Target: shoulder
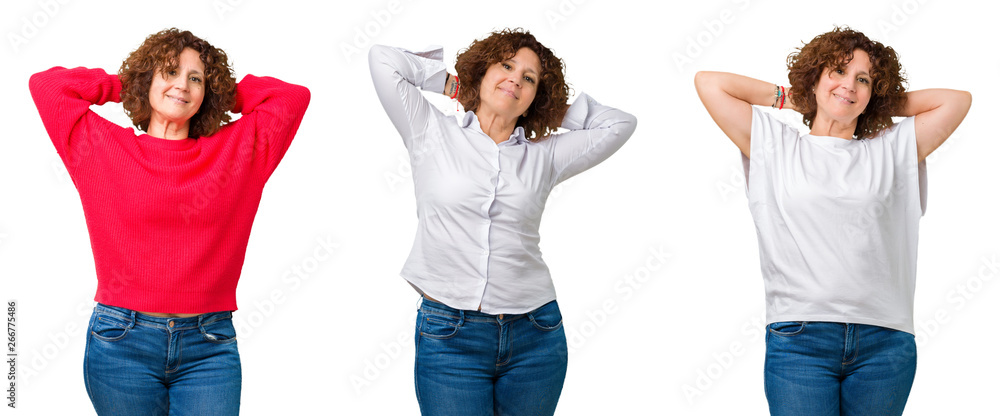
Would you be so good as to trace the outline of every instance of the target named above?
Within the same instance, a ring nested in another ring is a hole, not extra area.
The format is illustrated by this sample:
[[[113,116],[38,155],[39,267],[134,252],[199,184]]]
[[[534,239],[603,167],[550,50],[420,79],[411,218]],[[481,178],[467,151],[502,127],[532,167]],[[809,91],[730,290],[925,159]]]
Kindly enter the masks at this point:
[[[755,130],[761,128],[778,131],[789,131],[798,132],[797,127],[777,114],[773,114],[760,106],[752,105],[752,121],[751,128]]]
[[[866,140],[873,142],[882,142],[887,147],[903,149],[916,146],[916,134],[914,117],[907,117],[885,128],[872,137]]]
[[[889,138],[894,138],[907,135],[911,135],[915,136],[915,117],[912,116],[904,118],[880,131],[874,138],[886,137]]]
[[[764,150],[769,153],[774,152],[776,147],[780,147],[784,148],[783,143],[791,144],[799,140],[803,135],[798,126],[790,121],[785,121],[781,114],[773,114],[766,110],[757,106],[752,106],[751,141],[751,153],[754,153],[754,149]]]

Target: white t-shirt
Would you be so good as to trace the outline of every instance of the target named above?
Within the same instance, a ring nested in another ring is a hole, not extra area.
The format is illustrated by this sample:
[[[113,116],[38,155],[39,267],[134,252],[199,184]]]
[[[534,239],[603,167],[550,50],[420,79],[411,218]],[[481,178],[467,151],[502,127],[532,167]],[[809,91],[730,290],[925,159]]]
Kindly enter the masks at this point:
[[[918,162],[913,117],[892,125],[875,138],[858,140],[804,134],[754,106],[751,131],[751,158],[743,157],[750,210],[757,230],[761,268],[765,284],[767,322],[798,321],[840,322],[873,325],[914,333],[913,314],[919,220],[926,205],[926,165]]]

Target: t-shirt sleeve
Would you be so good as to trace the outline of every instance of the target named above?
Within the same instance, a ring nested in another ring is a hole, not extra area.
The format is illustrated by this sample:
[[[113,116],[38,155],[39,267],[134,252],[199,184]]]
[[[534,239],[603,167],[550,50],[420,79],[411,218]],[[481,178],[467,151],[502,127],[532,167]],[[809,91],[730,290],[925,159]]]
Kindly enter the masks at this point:
[[[740,153],[743,164],[746,181],[746,189],[748,197],[758,194],[760,189],[774,173],[774,165],[778,160],[777,154],[787,148],[785,141],[790,137],[797,137],[797,133],[787,131],[792,128],[756,106],[752,106],[750,157]]]
[[[881,133],[882,138],[887,141],[892,152],[895,173],[902,176],[904,181],[907,185],[916,187],[918,191],[921,216],[926,212],[927,196],[926,160],[918,162],[918,155],[916,142],[915,123],[914,117],[908,117],[894,124]]]

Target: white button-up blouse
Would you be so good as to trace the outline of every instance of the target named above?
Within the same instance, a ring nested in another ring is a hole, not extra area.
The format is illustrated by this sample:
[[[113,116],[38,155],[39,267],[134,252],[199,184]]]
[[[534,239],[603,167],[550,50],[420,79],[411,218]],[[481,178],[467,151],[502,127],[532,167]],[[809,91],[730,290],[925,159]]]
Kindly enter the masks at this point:
[[[527,141],[522,127],[517,127],[508,140],[497,144],[481,128],[475,113],[469,110],[459,122],[432,106],[419,89],[437,93],[443,91],[447,76],[441,48],[418,52],[376,45],[369,52],[370,71],[377,94],[387,114],[400,134],[408,151],[415,188],[418,226],[412,249],[400,275],[426,295],[457,309],[478,310],[490,314],[513,314],[529,312],[555,299],[554,286],[539,248],[539,226],[546,199],[554,186],[604,160],[621,147],[634,131],[637,122],[633,115],[600,104],[582,93],[569,108],[561,125],[569,132],[558,133],[538,142]]]

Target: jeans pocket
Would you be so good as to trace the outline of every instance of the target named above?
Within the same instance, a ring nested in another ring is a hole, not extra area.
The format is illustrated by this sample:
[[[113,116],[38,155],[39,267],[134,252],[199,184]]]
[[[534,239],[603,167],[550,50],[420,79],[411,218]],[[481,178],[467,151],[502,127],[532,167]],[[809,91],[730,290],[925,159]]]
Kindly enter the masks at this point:
[[[95,312],[96,316],[91,325],[90,332],[96,339],[109,342],[115,342],[124,339],[134,325],[134,323],[131,318],[111,313]]]
[[[200,327],[201,334],[206,341],[217,344],[230,344],[236,342],[236,332],[231,318],[225,318],[206,324],[203,323]]]
[[[433,339],[447,339],[456,335],[460,326],[460,318],[456,316],[435,314],[436,313],[427,313],[420,310],[420,323],[419,332],[421,336]]]
[[[558,329],[563,325],[561,313],[555,301],[553,301],[527,314],[534,327],[542,331],[553,331]]]
[[[768,325],[767,328],[769,333],[777,336],[783,336],[788,337],[797,335],[803,332],[808,323],[809,322],[797,321],[790,321],[788,322],[776,322]]]

